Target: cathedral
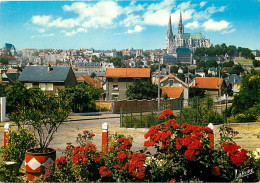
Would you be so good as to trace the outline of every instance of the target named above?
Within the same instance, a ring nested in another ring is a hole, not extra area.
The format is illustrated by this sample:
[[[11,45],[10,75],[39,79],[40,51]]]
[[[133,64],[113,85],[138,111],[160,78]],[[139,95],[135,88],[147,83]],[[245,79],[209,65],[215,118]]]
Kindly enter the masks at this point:
[[[204,47],[208,47],[211,45],[209,39],[205,39],[205,35],[204,37],[200,32],[198,33],[184,33],[184,26],[182,22],[182,15],[180,11],[180,17],[178,26],[177,33],[176,35],[173,34],[171,20],[171,14],[169,17],[168,27],[167,31],[166,40],[166,45],[167,53],[170,54],[177,54],[178,47],[179,48],[188,48],[192,53],[197,48]]]

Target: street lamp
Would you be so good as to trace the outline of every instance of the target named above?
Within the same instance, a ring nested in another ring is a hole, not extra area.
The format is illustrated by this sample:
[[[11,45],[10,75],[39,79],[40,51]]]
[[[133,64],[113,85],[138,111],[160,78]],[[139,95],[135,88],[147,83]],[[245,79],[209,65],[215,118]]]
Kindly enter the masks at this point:
[[[158,67],[159,65],[158,70],[159,70],[158,73],[158,111],[160,111],[160,60],[161,56],[159,54],[159,58]]]

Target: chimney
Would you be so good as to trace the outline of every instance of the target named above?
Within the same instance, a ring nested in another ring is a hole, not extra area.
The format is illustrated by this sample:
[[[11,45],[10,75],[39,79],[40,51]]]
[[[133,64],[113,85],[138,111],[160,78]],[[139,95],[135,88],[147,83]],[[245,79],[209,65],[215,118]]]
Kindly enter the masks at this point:
[[[48,64],[48,71],[51,71],[51,66],[52,65]]]

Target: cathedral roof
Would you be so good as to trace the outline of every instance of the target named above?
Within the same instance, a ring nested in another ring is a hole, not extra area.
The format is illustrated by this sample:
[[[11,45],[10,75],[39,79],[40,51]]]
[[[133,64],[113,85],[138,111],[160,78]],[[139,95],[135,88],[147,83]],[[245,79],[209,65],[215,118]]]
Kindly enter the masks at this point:
[[[203,39],[203,35],[200,33],[182,33],[181,36],[182,39],[191,39],[189,38],[194,39]]]

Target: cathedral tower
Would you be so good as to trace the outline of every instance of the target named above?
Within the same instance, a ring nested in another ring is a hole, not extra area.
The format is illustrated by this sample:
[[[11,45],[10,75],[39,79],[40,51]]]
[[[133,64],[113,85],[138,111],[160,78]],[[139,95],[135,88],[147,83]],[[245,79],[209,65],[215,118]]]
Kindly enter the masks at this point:
[[[169,53],[171,49],[173,43],[174,37],[172,30],[171,18],[171,14],[169,14],[169,19],[167,32],[166,37],[166,48]]]
[[[180,16],[178,28],[177,32],[182,34],[183,32],[184,34],[184,26],[182,22],[182,15],[180,10]]]

